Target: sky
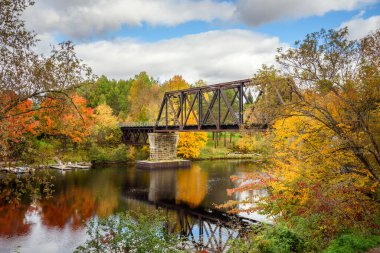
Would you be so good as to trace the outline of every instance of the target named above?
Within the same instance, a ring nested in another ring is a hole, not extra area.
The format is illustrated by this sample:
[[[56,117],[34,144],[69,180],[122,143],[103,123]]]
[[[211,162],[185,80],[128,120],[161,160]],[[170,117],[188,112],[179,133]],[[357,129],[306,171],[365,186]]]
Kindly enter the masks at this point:
[[[28,27],[37,33],[40,40],[37,49],[40,53],[48,53],[52,46],[63,41],[70,40],[74,42],[77,54],[98,75],[104,75],[111,79],[128,79],[143,71],[162,82],[176,75],[182,75],[184,79],[191,83],[201,79],[210,84],[249,78],[264,64],[275,65],[275,56],[278,47],[288,48],[294,46],[294,41],[304,39],[306,34],[324,29],[337,29],[348,26],[351,39],[360,39],[370,32],[380,28],[380,0],[79,0],[37,0],[35,5],[27,8],[23,16]]]

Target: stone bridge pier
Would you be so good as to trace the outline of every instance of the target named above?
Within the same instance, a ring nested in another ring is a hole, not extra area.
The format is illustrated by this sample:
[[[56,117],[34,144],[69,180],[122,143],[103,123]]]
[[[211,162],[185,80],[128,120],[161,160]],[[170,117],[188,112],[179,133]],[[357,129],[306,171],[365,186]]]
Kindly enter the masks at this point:
[[[148,136],[150,148],[150,160],[153,161],[177,160],[177,147],[179,138],[179,134],[176,132],[172,133],[148,133]]]
[[[167,168],[190,167],[190,161],[177,158],[177,148],[179,137],[179,132],[155,132],[153,133],[148,133],[148,137],[150,148],[150,156],[149,160],[143,161],[138,161],[137,166],[141,168]]]

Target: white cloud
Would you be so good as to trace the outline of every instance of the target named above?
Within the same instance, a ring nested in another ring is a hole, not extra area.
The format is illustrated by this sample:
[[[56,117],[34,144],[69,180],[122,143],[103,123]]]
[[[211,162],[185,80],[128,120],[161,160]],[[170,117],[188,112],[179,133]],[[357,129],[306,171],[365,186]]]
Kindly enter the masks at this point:
[[[340,28],[344,27],[348,27],[349,31],[349,35],[350,39],[360,39],[364,37],[370,33],[378,29],[380,29],[380,15],[376,16],[373,16],[366,19],[360,17],[356,17],[353,19],[348,21],[341,24]]]
[[[215,20],[227,20],[231,19],[235,11],[235,7],[232,3],[226,2],[217,2],[214,0],[79,0],[38,0],[35,5],[26,9],[24,16],[29,27],[37,31],[38,33],[57,32],[78,38],[85,37],[91,35],[119,29],[122,25],[137,26],[147,23],[152,26],[160,25],[173,26],[190,21],[198,20],[209,22]]]
[[[310,0],[255,0],[238,0],[236,11],[236,15],[243,21],[251,25],[258,25],[278,20],[289,19],[296,19],[311,16],[321,16],[332,11],[348,11],[352,10],[377,2],[377,0]]]
[[[102,41],[80,44],[76,46],[77,53],[86,63],[92,67],[95,73],[99,75],[104,74],[110,78],[127,79],[142,71],[146,71],[151,75],[162,80],[167,80],[176,74],[182,75],[187,81],[193,82],[202,78],[209,83],[213,83],[241,79],[249,77],[263,64],[274,64],[274,56],[278,47],[283,46],[277,37],[270,37],[243,30],[228,30],[224,31],[214,31],[151,43],[143,43],[129,39],[122,39],[111,41]]]
[[[54,37],[53,34],[49,33],[44,33],[40,34],[37,34],[37,39],[39,40],[36,44],[36,46],[35,51],[40,54],[47,55],[49,55],[50,54],[53,47],[53,46],[57,46],[58,43]]]
[[[254,26],[278,20],[291,19],[296,19],[310,16],[321,15],[333,11],[347,11],[360,8],[377,2],[380,0],[322,0],[318,1],[296,0],[238,0],[234,1],[200,0],[79,0],[38,0],[34,6],[27,8],[24,14],[28,26],[40,33],[58,33],[74,38],[85,38],[92,35],[96,35],[120,29],[123,25],[132,26],[139,26],[145,24],[152,26],[173,26],[195,20],[209,22],[215,21],[234,22],[242,22]]]

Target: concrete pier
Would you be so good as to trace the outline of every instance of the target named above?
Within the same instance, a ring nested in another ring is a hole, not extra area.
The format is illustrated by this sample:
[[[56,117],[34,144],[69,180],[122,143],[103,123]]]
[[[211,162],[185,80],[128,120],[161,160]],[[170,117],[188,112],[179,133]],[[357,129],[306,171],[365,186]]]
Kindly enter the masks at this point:
[[[148,137],[150,148],[150,161],[176,160],[177,158],[177,147],[179,138],[179,134],[177,133],[148,133]]]
[[[150,148],[150,156],[149,160],[141,161],[137,161],[137,168],[145,168],[149,169],[156,168],[169,168],[190,167],[190,161],[186,160],[178,159],[177,156],[177,148],[179,137],[179,133],[148,133],[148,137]]]

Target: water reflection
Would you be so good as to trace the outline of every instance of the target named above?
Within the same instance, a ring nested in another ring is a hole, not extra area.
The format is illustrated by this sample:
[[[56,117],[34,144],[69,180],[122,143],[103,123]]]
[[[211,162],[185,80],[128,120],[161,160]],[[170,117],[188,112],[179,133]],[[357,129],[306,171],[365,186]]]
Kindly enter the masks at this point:
[[[30,230],[31,224],[26,222],[25,217],[27,213],[34,209],[28,205],[23,204],[16,208],[12,205],[6,206],[0,206],[0,237],[6,237],[19,236],[27,234]]]
[[[133,166],[125,166],[98,168],[86,171],[72,171],[61,174],[57,172],[55,182],[55,191],[52,197],[48,199],[31,203],[26,203],[16,208],[9,206],[0,206],[0,252],[6,252],[13,251],[17,246],[21,246],[19,252],[71,252],[87,238],[82,226],[92,217],[97,216],[106,217],[116,212],[130,210],[149,212],[158,204],[168,206],[172,209],[180,206],[182,211],[191,214],[191,218],[179,218],[179,213],[167,212],[174,220],[178,221],[172,230],[179,232],[183,230],[180,223],[185,224],[186,219],[191,228],[198,232],[191,231],[194,235],[202,233],[202,222],[206,219],[198,215],[207,215],[207,210],[215,209],[215,204],[220,204],[228,200],[226,189],[233,187],[230,176],[239,173],[243,174],[259,168],[251,162],[237,161],[205,161],[203,162],[194,162],[191,168],[187,169],[150,171],[137,169]],[[41,245],[48,242],[48,251],[41,250]],[[247,197],[243,194],[234,196],[235,200]],[[207,223],[208,229],[215,227],[211,223]],[[255,218],[265,219],[265,217],[256,216]]]
[[[169,201],[175,198],[176,192],[176,187],[177,183],[176,180],[176,176],[177,170],[167,169],[169,170],[163,169],[162,169],[158,171],[151,171],[150,174],[150,178],[148,194],[148,198],[149,200],[154,202],[167,200]]]
[[[176,193],[176,204],[186,204],[191,208],[195,208],[199,206],[202,202],[207,194],[208,188],[208,174],[206,170],[202,170],[198,164],[194,164],[191,169],[185,170],[180,170],[176,172],[177,176],[176,180],[177,184]]]
[[[83,223],[93,216],[96,212],[96,205],[95,196],[87,189],[75,187],[60,193],[52,199],[50,199],[40,202],[40,209],[42,224],[48,227],[64,228],[66,224],[69,224],[71,228],[75,230],[79,228]]]

